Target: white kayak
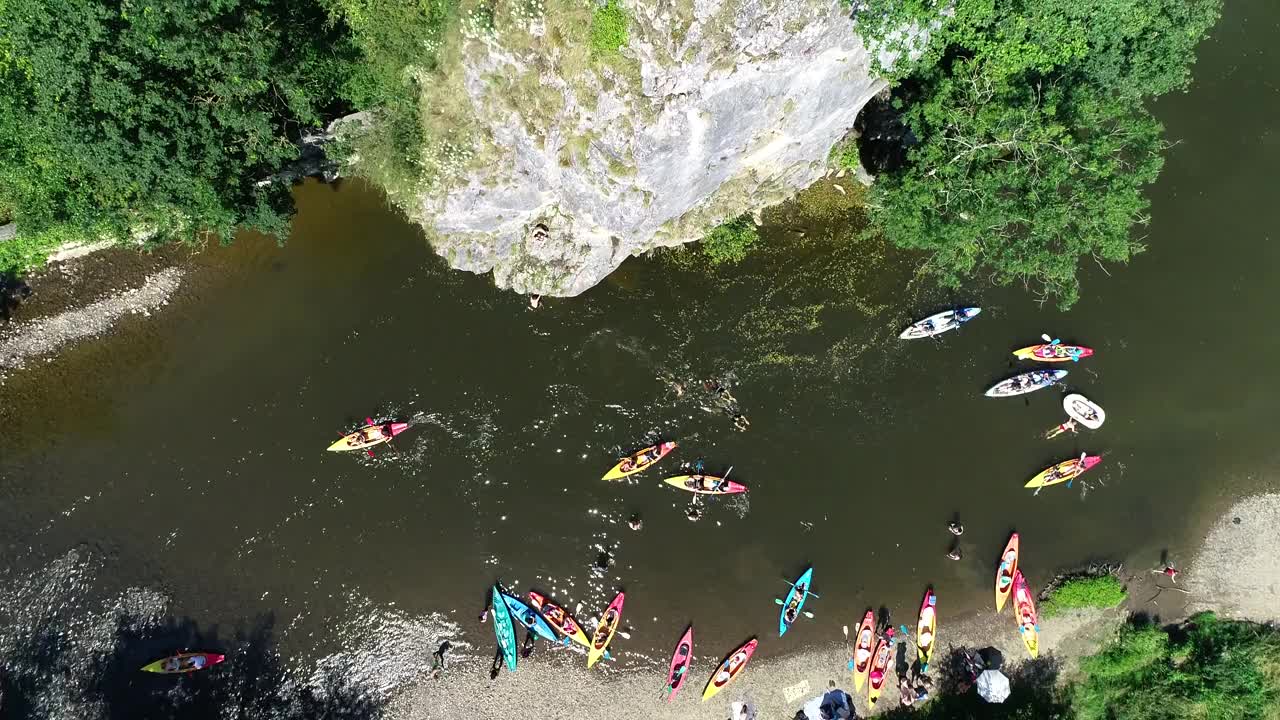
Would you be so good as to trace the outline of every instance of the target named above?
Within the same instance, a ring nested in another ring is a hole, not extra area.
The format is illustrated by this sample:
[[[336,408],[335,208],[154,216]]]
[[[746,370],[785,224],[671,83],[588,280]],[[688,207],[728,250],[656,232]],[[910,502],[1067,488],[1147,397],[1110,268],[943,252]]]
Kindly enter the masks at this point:
[[[934,336],[950,330],[956,329],[976,316],[981,312],[981,308],[975,307],[969,307],[945,311],[925,318],[912,324],[900,334],[900,339],[918,339]]]
[[[1082,395],[1078,394],[1068,394],[1063,399],[1063,408],[1070,417],[1091,429],[1098,429],[1105,422],[1105,413],[1102,408]]]
[[[1035,391],[1052,385],[1066,376],[1068,372],[1064,370],[1034,370],[1016,375],[997,383],[987,390],[985,394],[989,397],[1007,397],[1019,395]]]

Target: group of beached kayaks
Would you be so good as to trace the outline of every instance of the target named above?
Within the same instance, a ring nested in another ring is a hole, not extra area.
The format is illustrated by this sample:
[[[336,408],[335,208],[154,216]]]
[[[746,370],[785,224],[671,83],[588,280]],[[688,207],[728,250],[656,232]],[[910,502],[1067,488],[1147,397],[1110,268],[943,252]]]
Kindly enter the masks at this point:
[[[888,627],[883,633],[877,632],[877,621],[873,610],[867,609],[854,635],[848,667],[852,673],[856,693],[861,691],[866,684],[868,701],[873,708],[877,703],[887,680],[889,667],[892,662],[896,639],[893,629]],[[937,596],[931,586],[925,592],[916,622],[916,642],[917,662],[921,673],[926,672],[937,645]]]
[[[587,666],[592,667],[604,656],[619,627],[625,596],[621,591],[617,594],[597,623],[592,635],[588,637],[583,627],[566,609],[539,592],[530,589],[527,603],[495,583],[491,590],[491,604],[494,629],[500,651],[509,671],[515,671],[518,663],[516,628],[517,624],[549,642],[568,644],[576,642],[587,650]]]
[[[1068,375],[1068,370],[1038,368],[1019,372],[994,384],[984,392],[986,396],[999,398],[1019,396],[1055,385]],[[938,313],[913,323],[899,335],[903,339],[917,339],[935,336],[960,327],[977,316],[982,310],[976,307],[964,307]],[[1024,487],[1038,489],[1062,483],[1069,483],[1102,461],[1102,456],[1083,453],[1078,457],[1069,458],[1046,467],[1025,483]],[[1085,346],[1064,344],[1045,335],[1043,343],[1031,345],[1012,351],[1017,359],[1046,363],[1077,362],[1094,354],[1094,349]],[[1105,411],[1082,394],[1070,393],[1063,398],[1063,408],[1071,420],[1091,429],[1099,429],[1105,420]],[[1064,424],[1050,433],[1049,438],[1061,434],[1068,425]]]
[[[1026,580],[1019,566],[1020,548],[1019,533],[1013,532],[1000,556],[995,579],[995,597],[996,613],[1001,612],[1007,601],[1012,597],[1014,612],[1014,619],[1025,646],[1032,658],[1038,657],[1039,645],[1039,633],[1038,616],[1033,596]]]

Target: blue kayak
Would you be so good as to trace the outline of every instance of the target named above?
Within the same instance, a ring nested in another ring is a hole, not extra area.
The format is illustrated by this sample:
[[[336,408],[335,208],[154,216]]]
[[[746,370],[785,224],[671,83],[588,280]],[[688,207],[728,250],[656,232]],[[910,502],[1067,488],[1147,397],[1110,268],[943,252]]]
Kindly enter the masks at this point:
[[[560,641],[553,629],[539,613],[519,599],[513,596],[504,594],[503,597],[513,617],[515,622],[533,630],[540,636],[552,643],[559,644]]]
[[[517,658],[516,637],[509,608],[504,599],[506,595],[500,591],[496,583],[492,589],[492,602],[493,624],[499,647],[505,659],[508,670],[514,672],[517,665]]]
[[[783,603],[779,621],[779,636],[784,635],[796,618],[798,618],[809,593],[813,568],[809,567],[796,581]],[[787,621],[787,608],[792,602],[796,603],[794,609],[794,617],[792,621]]]

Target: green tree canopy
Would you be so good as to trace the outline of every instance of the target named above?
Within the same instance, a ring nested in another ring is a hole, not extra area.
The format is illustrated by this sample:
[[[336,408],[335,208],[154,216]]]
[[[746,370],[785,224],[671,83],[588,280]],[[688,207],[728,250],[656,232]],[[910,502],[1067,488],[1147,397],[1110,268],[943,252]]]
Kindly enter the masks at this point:
[[[295,138],[336,109],[355,51],[342,24],[331,22],[324,8],[313,0],[0,0],[0,207],[8,207],[24,237],[48,234],[124,238],[137,231],[152,233],[157,240],[191,239],[208,230],[227,240],[238,227],[284,235],[292,207],[287,186],[256,187],[254,182],[275,172],[297,155]]]
[[[959,0],[952,18],[944,18],[934,3],[872,0],[859,15],[862,31],[873,45],[893,28],[913,21],[919,26],[942,20],[929,46],[900,88],[905,122],[919,142],[909,150],[907,167],[880,177],[870,200],[874,228],[897,246],[930,252],[927,268],[951,286],[972,275],[990,276],[996,283],[1022,282],[1068,306],[1079,296],[1076,269],[1082,256],[1121,263],[1144,248],[1131,229],[1147,221],[1144,187],[1155,180],[1162,165],[1163,129],[1143,105],[1145,100],[1186,86],[1195,47],[1220,14],[1220,0]]]

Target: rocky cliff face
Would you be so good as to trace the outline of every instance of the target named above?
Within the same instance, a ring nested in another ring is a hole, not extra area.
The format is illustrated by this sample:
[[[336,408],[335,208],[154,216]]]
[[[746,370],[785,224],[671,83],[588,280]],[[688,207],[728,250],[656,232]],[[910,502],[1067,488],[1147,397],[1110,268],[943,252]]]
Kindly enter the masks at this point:
[[[596,284],[628,257],[655,248],[694,241],[720,222],[784,199],[826,173],[829,150],[852,127],[861,107],[885,85],[870,72],[870,61],[840,0],[632,0],[623,3],[630,16],[628,43],[609,61],[574,62],[582,57],[563,36],[573,29],[552,24],[552,13],[533,14],[521,34],[472,32],[464,42],[462,79],[483,147],[467,166],[421,198],[417,218],[430,230],[435,248],[456,268],[482,273],[492,270],[497,284],[522,293],[574,296]],[[575,23],[590,22],[589,6]]]

